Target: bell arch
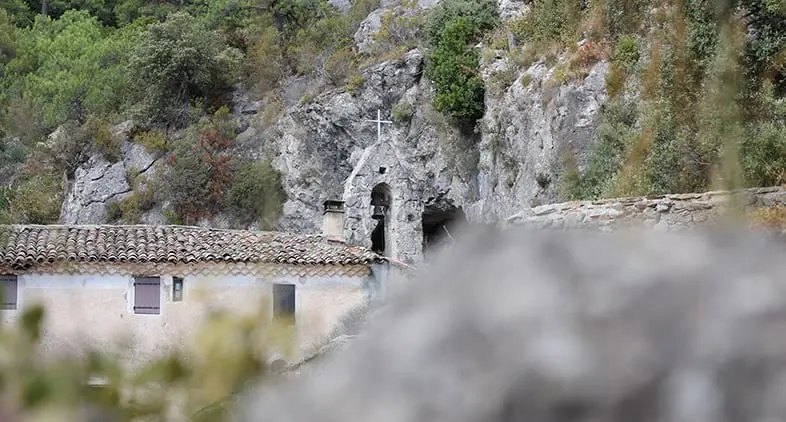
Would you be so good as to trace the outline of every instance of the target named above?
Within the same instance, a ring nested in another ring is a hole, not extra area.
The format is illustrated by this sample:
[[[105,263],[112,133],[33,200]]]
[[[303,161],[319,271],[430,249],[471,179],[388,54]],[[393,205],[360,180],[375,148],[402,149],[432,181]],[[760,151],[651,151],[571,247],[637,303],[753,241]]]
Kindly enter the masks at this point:
[[[370,204],[372,213],[371,218],[377,222],[371,234],[372,251],[384,256],[390,256],[390,235],[389,237],[391,223],[390,219],[392,203],[392,193],[389,185],[383,182],[376,185],[371,192],[371,199]]]

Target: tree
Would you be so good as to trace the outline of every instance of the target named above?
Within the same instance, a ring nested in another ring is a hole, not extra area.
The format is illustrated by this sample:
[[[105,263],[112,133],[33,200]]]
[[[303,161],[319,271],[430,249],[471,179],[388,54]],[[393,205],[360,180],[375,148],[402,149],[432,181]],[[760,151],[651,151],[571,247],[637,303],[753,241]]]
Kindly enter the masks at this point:
[[[96,19],[87,12],[70,10],[56,20],[39,15],[32,27],[17,31],[15,57],[7,64],[4,81],[9,96],[29,103],[34,111],[38,123],[47,131],[69,120],[84,122],[90,113],[102,115],[120,109],[131,86],[126,67],[128,58],[127,53],[144,27],[134,25],[112,32],[107,32]]]
[[[166,123],[178,127],[184,127],[189,121],[189,106],[195,102],[203,100],[210,104],[220,102],[221,96],[228,92],[234,76],[231,71],[234,64],[231,55],[225,54],[227,48],[219,33],[205,28],[204,24],[186,12],[178,12],[169,16],[166,22],[152,24],[141,38],[131,57],[131,67],[134,80],[137,86],[144,87],[142,106],[146,116],[153,123]]]

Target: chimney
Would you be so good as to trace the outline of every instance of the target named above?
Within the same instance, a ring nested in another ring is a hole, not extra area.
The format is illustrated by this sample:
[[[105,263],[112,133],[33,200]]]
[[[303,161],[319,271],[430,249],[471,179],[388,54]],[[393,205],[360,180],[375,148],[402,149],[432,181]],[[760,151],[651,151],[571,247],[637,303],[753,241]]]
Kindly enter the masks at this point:
[[[344,224],[345,220],[344,201],[332,200],[328,200],[324,202],[323,234],[328,240],[344,242]]]

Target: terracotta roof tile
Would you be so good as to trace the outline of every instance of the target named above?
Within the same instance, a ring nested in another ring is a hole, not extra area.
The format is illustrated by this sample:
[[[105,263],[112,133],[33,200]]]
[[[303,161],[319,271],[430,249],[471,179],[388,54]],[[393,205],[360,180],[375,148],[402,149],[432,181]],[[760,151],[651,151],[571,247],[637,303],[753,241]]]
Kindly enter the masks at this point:
[[[200,262],[236,262],[281,263],[304,265],[348,265],[367,264],[382,261],[382,257],[365,248],[332,242],[320,235],[301,235],[273,232],[259,232],[216,229],[186,226],[106,225],[7,225],[0,227],[0,267],[23,269],[33,266],[37,263],[56,262],[170,262],[177,263]]]

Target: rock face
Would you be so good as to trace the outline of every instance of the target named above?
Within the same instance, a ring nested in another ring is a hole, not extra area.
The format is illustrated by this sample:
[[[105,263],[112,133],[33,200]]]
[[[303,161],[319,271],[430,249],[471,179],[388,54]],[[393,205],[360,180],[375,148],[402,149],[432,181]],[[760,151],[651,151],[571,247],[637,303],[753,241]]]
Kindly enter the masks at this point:
[[[540,62],[519,71],[500,58],[482,66],[483,77],[490,81],[504,72],[512,77],[510,85],[486,95],[486,113],[476,129],[461,131],[431,107],[434,86],[423,76],[424,52],[414,48],[399,58],[374,65],[362,71],[363,84],[352,83],[353,87],[326,88],[317,81],[293,77],[284,87],[279,104],[257,101],[239,92],[232,111],[243,132],[237,137],[238,153],[253,158],[270,158],[281,173],[288,198],[276,230],[311,233],[321,231],[323,202],[328,199],[343,199],[346,207],[345,237],[348,242],[373,247],[372,234],[384,248],[384,254],[411,264],[422,261],[426,239],[449,235],[449,219],[457,216],[478,222],[488,222],[508,217],[523,208],[556,201],[560,154],[565,150],[574,151],[581,161],[592,144],[601,103],[606,100],[604,78],[609,64],[597,63],[584,80],[552,85],[554,69]],[[110,164],[95,156],[78,171],[63,209],[64,223],[99,223],[105,218],[104,205],[108,199],[126,196],[130,188],[123,175],[132,166],[145,169],[151,159],[126,139],[122,162]],[[380,17],[390,10],[403,15],[436,6],[437,0],[420,0],[414,10],[395,0],[386,0],[368,17],[356,35],[359,49],[371,48]],[[389,200],[384,227],[375,233],[378,223],[372,218],[371,195],[374,188]],[[506,18],[527,12],[525,1],[503,0],[500,7]],[[146,214],[142,221],[160,221],[160,210]],[[379,110],[384,121],[379,140],[375,120]],[[221,217],[200,224],[224,224]]]
[[[61,224],[96,224],[105,222],[107,218],[107,203],[111,200],[121,200],[134,191],[128,180],[129,173],[137,171],[141,174],[150,174],[156,171],[153,165],[157,162],[155,156],[147,152],[143,146],[131,142],[129,136],[134,130],[134,122],[128,121],[111,128],[110,132],[122,145],[122,153],[120,162],[111,163],[98,154],[93,155],[75,171],[74,180],[70,182],[61,212]],[[155,212],[146,214],[143,218],[144,222],[154,224],[162,224],[166,222],[160,214]]]
[[[491,232],[465,239],[386,306],[353,342],[324,362],[316,375],[262,386],[242,399],[236,421],[274,420],[283,422],[320,421],[453,422],[490,421],[696,422],[786,420],[784,372],[786,347],[781,335],[786,323],[786,265],[784,244],[765,241],[748,233],[712,233],[702,236],[684,233],[602,233],[550,232],[513,229],[497,234]]]
[[[533,206],[558,201],[557,182],[560,171],[560,159],[568,152],[577,156],[580,167],[584,164],[594,141],[600,107],[606,100],[605,77],[609,70],[608,62],[600,62],[593,66],[583,81],[572,81],[565,85],[553,83],[555,68],[549,68],[543,63],[537,63],[516,76],[511,86],[501,94],[487,93],[487,111],[482,121],[483,139],[481,145],[478,181],[480,201],[469,208],[468,213],[474,221],[494,221],[511,215],[523,205]],[[505,60],[498,60],[489,66],[487,80],[510,70]]]

